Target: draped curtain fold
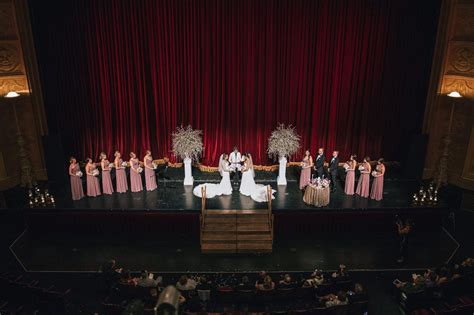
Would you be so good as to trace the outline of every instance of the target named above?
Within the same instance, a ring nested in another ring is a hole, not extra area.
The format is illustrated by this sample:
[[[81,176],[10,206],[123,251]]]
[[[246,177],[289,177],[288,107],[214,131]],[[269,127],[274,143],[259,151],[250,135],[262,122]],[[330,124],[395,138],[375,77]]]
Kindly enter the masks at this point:
[[[205,150],[202,163],[216,166],[220,153],[230,151],[235,144],[244,152],[252,152],[256,164],[270,164],[266,153],[268,136],[278,123],[293,124],[302,138],[302,148],[292,159],[299,159],[308,147],[314,155],[318,147],[340,150],[344,159],[350,154],[398,159],[409,135],[418,132],[422,118],[435,36],[439,1],[373,0],[89,0],[74,1],[66,0],[57,3],[53,10],[39,1],[31,1],[30,5],[50,128],[64,137],[66,151],[82,158],[88,156],[97,157],[102,150],[111,155],[115,150],[137,152],[141,157],[146,149],[151,149],[156,157],[171,156],[171,132],[179,125],[190,125],[203,131]]]

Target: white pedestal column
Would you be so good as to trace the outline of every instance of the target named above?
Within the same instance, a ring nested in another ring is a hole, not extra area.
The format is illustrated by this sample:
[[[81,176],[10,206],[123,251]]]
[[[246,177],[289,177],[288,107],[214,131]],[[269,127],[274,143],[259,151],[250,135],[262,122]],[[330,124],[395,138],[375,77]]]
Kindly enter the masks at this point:
[[[286,174],[286,167],[287,161],[286,157],[280,157],[279,162],[279,174],[277,180],[277,185],[287,185]]]
[[[184,185],[193,185],[193,181],[191,164],[192,160],[189,158],[185,158],[183,162],[184,162],[184,168],[185,172]]]

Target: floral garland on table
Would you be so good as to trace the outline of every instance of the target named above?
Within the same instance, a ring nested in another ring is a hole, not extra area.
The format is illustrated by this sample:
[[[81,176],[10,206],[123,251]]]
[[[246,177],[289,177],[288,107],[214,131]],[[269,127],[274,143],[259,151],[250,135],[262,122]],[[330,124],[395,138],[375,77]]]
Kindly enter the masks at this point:
[[[276,160],[282,157],[286,157],[291,155],[297,152],[300,147],[300,141],[301,137],[297,133],[295,128],[291,125],[286,126],[283,124],[279,124],[272,132],[268,140],[268,147],[267,152],[270,157]]]

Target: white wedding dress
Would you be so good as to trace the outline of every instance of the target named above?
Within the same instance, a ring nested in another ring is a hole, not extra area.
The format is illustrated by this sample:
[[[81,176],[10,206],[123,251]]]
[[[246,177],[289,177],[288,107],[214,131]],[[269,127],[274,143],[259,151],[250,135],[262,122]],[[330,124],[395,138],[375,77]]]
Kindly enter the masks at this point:
[[[229,166],[229,162],[223,159],[221,154],[219,162],[219,171],[222,177],[221,182],[218,184],[207,183],[196,186],[193,190],[193,194],[198,197],[202,197],[201,187],[206,186],[206,198],[212,198],[216,196],[227,195],[231,195],[233,190],[230,179],[230,175],[231,169]]]
[[[255,183],[253,165],[246,160],[244,164],[244,168],[242,177],[241,181],[240,190],[239,188],[241,194],[246,196],[250,196],[254,201],[259,202],[268,202],[267,193],[267,186]],[[276,191],[272,189],[272,199],[276,199],[273,195]]]

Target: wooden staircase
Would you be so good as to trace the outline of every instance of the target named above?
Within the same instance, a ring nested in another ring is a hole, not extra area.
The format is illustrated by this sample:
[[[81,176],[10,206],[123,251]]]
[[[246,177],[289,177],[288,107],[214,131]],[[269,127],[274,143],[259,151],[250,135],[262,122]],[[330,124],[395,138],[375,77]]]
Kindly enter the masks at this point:
[[[268,209],[262,210],[209,210],[205,208],[206,201],[205,198],[205,187],[202,188],[202,197],[203,195],[201,214],[200,218],[201,230],[200,241],[201,239],[201,251],[204,253],[268,253],[272,252],[273,240],[273,215],[271,209],[271,188],[269,185],[269,196]]]

